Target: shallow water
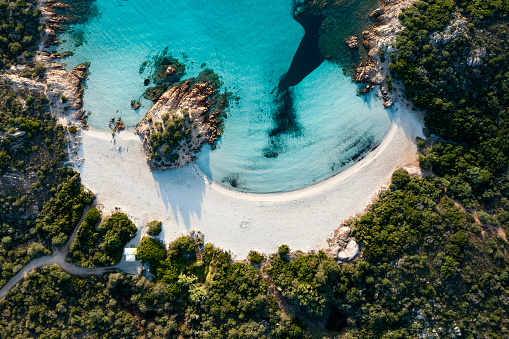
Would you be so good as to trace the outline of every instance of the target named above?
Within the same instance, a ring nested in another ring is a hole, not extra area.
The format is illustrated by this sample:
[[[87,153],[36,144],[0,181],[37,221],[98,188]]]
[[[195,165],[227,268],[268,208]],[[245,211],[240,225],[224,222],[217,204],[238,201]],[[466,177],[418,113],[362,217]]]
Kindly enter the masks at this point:
[[[192,6],[185,0],[130,1],[120,0],[97,0],[96,4],[101,14],[83,25],[76,25],[75,30],[84,30],[85,44],[75,49],[71,34],[62,38],[68,40],[60,46],[60,51],[72,50],[76,53],[65,61],[69,68],[85,61],[91,62],[83,108],[92,112],[88,122],[94,127],[107,130],[110,117],[121,116],[127,126],[135,126],[150,108],[151,102],[143,100],[143,107],[137,111],[130,110],[130,101],[141,97],[145,88],[142,81],[150,75],[150,69],[139,75],[139,69],[142,62],[161,52],[167,45],[170,52],[186,64],[188,77],[198,75],[203,63],[221,75],[225,87],[241,99],[229,109],[223,136],[216,150],[205,149],[198,155],[197,166],[215,181],[237,189],[255,192],[275,192],[291,190],[306,186],[330,176],[351,164],[378,144],[390,128],[391,113],[383,108],[381,101],[373,95],[356,97],[357,88],[337,65],[325,62],[290,90],[299,129],[273,138],[268,135],[274,127],[272,118],[277,106],[276,98],[279,81],[288,69],[305,31],[292,17],[290,0],[273,0],[264,4],[259,1],[237,1],[233,10],[231,1],[219,0],[214,1],[194,0]]]

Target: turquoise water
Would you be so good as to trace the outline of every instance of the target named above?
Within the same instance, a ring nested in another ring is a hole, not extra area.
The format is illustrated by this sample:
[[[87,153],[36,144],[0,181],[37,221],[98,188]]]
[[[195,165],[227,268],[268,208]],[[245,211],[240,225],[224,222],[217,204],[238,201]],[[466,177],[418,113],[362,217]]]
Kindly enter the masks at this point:
[[[69,68],[88,60],[91,64],[84,99],[84,109],[91,111],[89,123],[93,127],[106,130],[111,117],[121,116],[127,126],[135,126],[149,109],[152,102],[143,99],[143,107],[137,111],[130,110],[130,100],[140,98],[144,90],[143,81],[150,73],[139,74],[140,64],[166,48],[187,65],[187,77],[198,75],[203,63],[221,75],[225,86],[241,99],[230,108],[225,124],[224,134],[216,150],[205,149],[198,155],[197,166],[216,182],[228,187],[233,181],[237,189],[255,192],[277,192],[297,189],[315,183],[340,171],[374,147],[383,139],[390,126],[391,113],[383,108],[381,101],[373,95],[356,97],[357,88],[336,64],[324,63],[292,90],[300,129],[299,133],[284,135],[277,140],[279,156],[267,159],[263,154],[271,142],[267,132],[273,127],[272,114],[275,109],[275,88],[288,69],[305,31],[292,17],[290,0],[254,1],[236,1],[234,9],[230,0],[207,1],[165,0],[150,1],[132,0],[96,0],[100,15],[74,28],[84,31],[85,43],[75,49],[71,36],[63,37],[67,41],[60,46],[60,51],[73,50],[75,54],[65,60]]]

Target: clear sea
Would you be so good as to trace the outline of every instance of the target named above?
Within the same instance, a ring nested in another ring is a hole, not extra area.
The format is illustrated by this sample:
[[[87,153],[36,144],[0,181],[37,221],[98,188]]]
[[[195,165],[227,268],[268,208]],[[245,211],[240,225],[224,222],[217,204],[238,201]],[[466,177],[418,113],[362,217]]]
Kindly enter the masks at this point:
[[[60,51],[72,50],[74,55],[64,60],[69,69],[85,61],[91,62],[84,99],[84,109],[93,112],[88,121],[92,127],[107,130],[110,118],[121,116],[127,126],[135,126],[145,115],[152,103],[142,99],[143,107],[135,112],[130,107],[131,100],[140,98],[146,88],[142,82],[150,75],[151,69],[139,74],[140,65],[165,49],[186,64],[186,78],[198,75],[204,64],[222,76],[224,87],[239,97],[239,101],[231,105],[225,122],[224,133],[215,151],[206,146],[198,156],[197,166],[214,181],[227,187],[234,181],[237,190],[262,193],[287,191],[304,187],[325,179],[354,163],[378,144],[389,130],[392,114],[373,93],[364,97],[356,96],[358,88],[337,64],[325,62],[291,90],[294,98],[294,105],[300,132],[281,135],[277,140],[278,157],[268,158],[263,156],[273,140],[268,135],[273,126],[272,115],[276,109],[275,94],[280,79],[289,68],[305,30],[292,18],[292,0],[253,1],[201,0],[97,0],[96,4],[100,14],[82,25],[76,25],[71,32],[63,36]],[[74,37],[82,35],[85,40],[82,46],[76,47]]]

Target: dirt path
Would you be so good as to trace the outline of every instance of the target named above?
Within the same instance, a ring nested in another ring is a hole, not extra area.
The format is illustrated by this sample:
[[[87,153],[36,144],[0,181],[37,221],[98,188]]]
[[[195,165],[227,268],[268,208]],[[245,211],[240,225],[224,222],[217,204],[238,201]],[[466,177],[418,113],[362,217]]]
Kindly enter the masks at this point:
[[[50,265],[56,265],[69,274],[84,277],[95,275],[101,275],[110,272],[118,272],[121,270],[116,267],[110,267],[86,268],[77,266],[71,263],[66,262],[65,259],[72,243],[76,237],[79,228],[84,220],[86,213],[95,205],[91,205],[85,209],[82,216],[67,243],[61,249],[53,249],[53,254],[48,256],[44,256],[31,261],[26,265],[7,282],[0,290],[0,300],[30,272],[35,269]]]

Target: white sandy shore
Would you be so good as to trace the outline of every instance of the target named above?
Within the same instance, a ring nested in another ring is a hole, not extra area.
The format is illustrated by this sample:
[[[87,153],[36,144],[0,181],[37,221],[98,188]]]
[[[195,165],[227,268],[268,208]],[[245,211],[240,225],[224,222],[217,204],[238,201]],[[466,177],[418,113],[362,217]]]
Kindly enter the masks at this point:
[[[79,168],[84,185],[96,193],[99,202],[108,211],[113,211],[117,206],[126,212],[139,227],[152,219],[162,220],[164,228],[162,236],[168,242],[183,234],[187,234],[191,231],[201,231],[205,236],[205,241],[214,243],[218,247],[231,250],[236,259],[244,259],[251,249],[267,253],[275,252],[280,244],[287,243],[293,251],[299,249],[304,251],[326,247],[327,238],[334,229],[338,228],[343,220],[364,210],[381,187],[388,184],[392,172],[399,167],[411,167],[416,165],[416,148],[414,142],[415,137],[422,134],[422,124],[412,112],[396,104],[393,124],[384,141],[364,159],[347,170],[316,185],[296,191],[277,194],[253,194],[231,191],[211,182],[193,166],[169,171],[151,172],[146,162],[140,139],[131,131],[121,132],[114,142],[110,133],[101,131],[83,131],[81,157],[86,159]],[[144,227],[131,243],[136,243],[145,231]]]

